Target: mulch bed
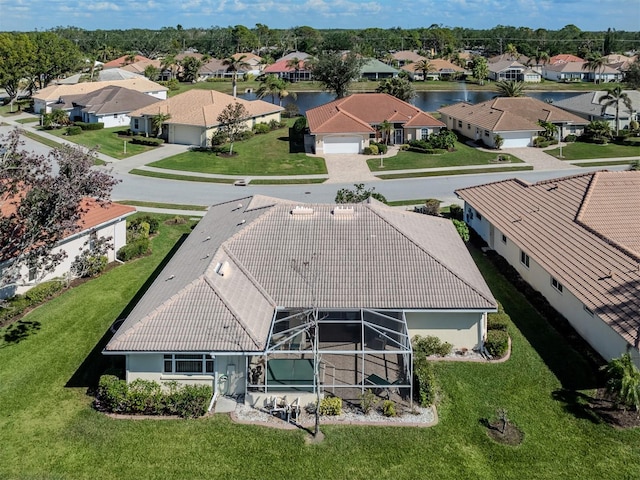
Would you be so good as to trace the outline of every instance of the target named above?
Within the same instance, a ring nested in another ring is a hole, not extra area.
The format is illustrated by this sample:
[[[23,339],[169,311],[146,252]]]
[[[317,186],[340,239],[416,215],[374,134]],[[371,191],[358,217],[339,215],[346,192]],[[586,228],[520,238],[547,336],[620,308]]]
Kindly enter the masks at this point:
[[[597,414],[602,420],[613,427],[622,429],[640,427],[640,412],[629,409],[625,409],[616,405],[604,388],[599,388],[596,393],[589,401],[589,406],[593,412]]]
[[[501,420],[497,420],[486,424],[487,428],[487,435],[496,442],[508,445],[515,446],[520,445],[524,438],[524,433],[516,426],[513,423],[509,422],[504,427],[504,432]]]

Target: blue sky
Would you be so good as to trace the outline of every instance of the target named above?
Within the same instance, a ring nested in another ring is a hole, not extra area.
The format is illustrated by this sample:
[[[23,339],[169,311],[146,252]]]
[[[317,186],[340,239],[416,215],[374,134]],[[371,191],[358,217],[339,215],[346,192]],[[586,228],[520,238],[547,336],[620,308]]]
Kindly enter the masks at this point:
[[[181,24],[184,28],[243,25],[251,28],[258,22],[273,28],[288,28],[305,25],[320,29],[335,28],[399,27],[404,28],[427,27],[434,24],[450,27],[462,27],[484,29],[500,25],[557,30],[570,23],[585,31],[605,30],[609,27],[619,30],[640,31],[640,0],[362,0],[108,0],[0,0],[0,31],[28,31],[48,29],[58,26],[74,26],[90,30],[100,29],[159,28]]]

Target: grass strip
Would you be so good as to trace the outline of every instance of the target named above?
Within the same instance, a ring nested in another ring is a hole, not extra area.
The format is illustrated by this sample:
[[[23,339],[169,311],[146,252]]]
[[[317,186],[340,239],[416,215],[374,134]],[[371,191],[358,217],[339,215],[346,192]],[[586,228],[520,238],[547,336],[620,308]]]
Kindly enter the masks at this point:
[[[39,122],[39,118],[31,117],[27,118],[19,119],[16,120],[16,122],[22,124],[35,123]]]
[[[149,177],[185,181],[209,183],[219,183],[230,184],[234,183],[237,179],[228,178],[199,177],[195,176],[172,174],[136,169],[132,169],[129,173],[131,174]]]
[[[417,172],[397,174],[377,175],[378,178],[385,180],[408,178],[433,177],[436,176],[464,175],[469,174],[498,173],[503,172],[524,171],[533,170],[533,166],[520,166],[516,167],[487,168],[473,169],[454,170],[438,171]]]
[[[250,182],[251,185],[275,185],[298,184],[319,184],[323,183],[328,179],[322,178],[311,178],[307,179],[301,178],[296,179],[252,179]]]
[[[130,200],[117,200],[117,203],[133,206],[137,206],[153,208],[168,209],[182,210],[195,211],[203,211],[207,210],[207,206],[198,205],[178,204],[165,203],[157,202],[153,202]]]
[[[52,140],[29,131],[22,131],[21,134],[28,138],[43,144],[52,148],[60,148],[61,143]]]
[[[618,165],[630,165],[634,163],[634,160],[621,160],[619,161],[604,161],[584,162],[572,164],[573,165],[579,167],[607,166]]]

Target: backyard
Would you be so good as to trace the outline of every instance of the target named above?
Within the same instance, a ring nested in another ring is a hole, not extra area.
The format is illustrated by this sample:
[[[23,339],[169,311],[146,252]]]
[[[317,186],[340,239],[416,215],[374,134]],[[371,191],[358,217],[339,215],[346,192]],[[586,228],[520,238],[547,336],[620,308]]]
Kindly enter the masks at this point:
[[[160,234],[153,239],[153,255],[112,269],[101,277],[78,286],[31,312],[22,320],[27,332],[21,342],[0,344],[0,428],[2,432],[0,478],[136,479],[149,478],[293,478],[378,478],[411,479],[423,476],[431,478],[518,479],[574,478],[589,479],[640,478],[640,430],[617,430],[593,417],[582,404],[596,383],[585,362],[565,342],[497,272],[480,252],[472,252],[493,291],[515,323],[509,327],[513,343],[511,360],[497,365],[437,361],[434,368],[443,393],[438,407],[439,424],[430,428],[321,426],[327,438],[319,445],[305,444],[306,432],[235,424],[223,414],[196,420],[115,420],[93,410],[88,392],[109,363],[100,353],[110,335],[108,326],[125,315],[146,281],[190,226],[161,224]],[[489,439],[481,420],[495,417],[498,408],[505,408],[511,421],[524,431],[524,442],[516,448],[498,444]]]
[[[44,130],[48,133],[72,142],[91,148],[98,146],[98,152],[117,159],[121,159],[136,155],[157,147],[146,146],[129,143],[131,137],[127,136],[121,136],[117,133],[127,129],[126,127],[114,127],[95,130],[83,130],[81,134],[68,136],[66,134],[66,128],[50,130]],[[126,154],[125,151],[125,141],[126,143]]]
[[[233,146],[234,155],[230,157],[217,154],[210,150],[206,151],[193,150],[149,164],[149,166],[167,169],[211,174],[234,175],[254,175],[258,176],[267,175],[295,175],[326,174],[327,170],[323,158],[309,157],[304,153],[289,153],[288,128],[282,128],[264,134],[254,135],[245,141],[236,141]],[[289,119],[288,126],[293,125],[294,119]]]

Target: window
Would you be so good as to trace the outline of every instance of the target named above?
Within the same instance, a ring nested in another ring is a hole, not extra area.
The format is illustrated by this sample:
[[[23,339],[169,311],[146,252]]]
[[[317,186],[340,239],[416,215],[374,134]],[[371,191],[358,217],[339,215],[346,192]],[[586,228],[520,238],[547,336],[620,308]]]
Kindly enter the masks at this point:
[[[138,120],[137,118],[133,120],[133,128],[136,130],[140,129],[139,128],[139,118]]]
[[[482,219],[482,217],[480,213],[478,211],[477,216],[478,220],[481,221]]]
[[[214,360],[210,355],[204,354],[165,354],[164,358],[163,373],[169,373],[192,374],[208,374],[214,372]]]
[[[560,293],[564,292],[563,291],[563,285],[556,279],[552,277],[551,278],[551,283],[552,287],[558,291]]]
[[[484,133],[485,136],[487,137],[491,136],[490,135],[489,131],[485,130]]]
[[[461,128],[462,128],[462,121],[460,120],[458,120],[458,127]]]
[[[428,140],[429,134],[429,130],[425,128],[421,129],[421,139],[424,140]]]
[[[467,129],[470,130],[471,128],[471,124],[469,123],[467,123]]]
[[[520,251],[520,260],[522,264],[529,268],[530,264],[530,258],[524,251]]]
[[[507,238],[503,233],[502,237],[502,241],[505,245],[507,242]]]

